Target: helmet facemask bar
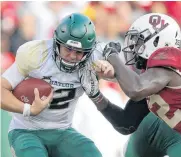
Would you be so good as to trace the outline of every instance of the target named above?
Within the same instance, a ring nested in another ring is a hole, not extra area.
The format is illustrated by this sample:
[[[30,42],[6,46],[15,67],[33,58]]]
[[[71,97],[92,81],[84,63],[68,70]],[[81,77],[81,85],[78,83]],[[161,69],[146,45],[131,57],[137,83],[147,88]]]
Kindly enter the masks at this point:
[[[52,47],[54,47],[53,52],[54,50],[54,55],[53,57],[55,61],[58,68],[62,71],[69,73],[71,73],[77,70],[85,65],[85,63],[90,56],[93,50],[94,49],[85,49],[85,50],[83,49],[74,47],[60,41],[54,36],[54,40],[53,42],[54,46]],[[63,59],[60,55],[61,51],[60,53],[60,47],[63,46],[70,50],[70,49],[75,51],[84,52],[84,55],[82,59],[78,62],[74,63],[69,62]]]
[[[146,29],[140,32],[139,31],[135,29],[136,30],[131,30],[126,33],[125,38],[125,43],[126,47],[124,47],[122,51],[124,52],[125,59],[126,61],[126,65],[131,65],[136,64],[136,63],[138,60],[140,54],[142,54],[145,48],[145,43],[147,42],[151,35],[151,31],[150,33],[149,29]]]

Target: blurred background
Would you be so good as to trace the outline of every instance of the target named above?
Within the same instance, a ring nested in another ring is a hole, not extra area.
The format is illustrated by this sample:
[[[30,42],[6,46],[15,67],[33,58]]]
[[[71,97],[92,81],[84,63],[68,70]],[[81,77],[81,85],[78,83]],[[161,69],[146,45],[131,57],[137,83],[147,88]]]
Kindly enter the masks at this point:
[[[18,47],[28,41],[38,39],[45,39],[52,38],[55,29],[61,19],[68,14],[75,12],[80,12],[90,17],[96,26],[97,40],[104,42],[115,41],[123,42],[125,34],[132,22],[142,15],[151,12],[155,12],[164,13],[174,18],[179,24],[181,27],[181,2],[177,1],[153,1],[118,1],[114,2],[110,1],[105,2],[101,1],[85,2],[87,1],[49,1],[43,2],[33,1],[35,2],[27,1],[15,1],[11,2],[5,1],[1,3],[1,49],[1,73],[3,73],[14,61]],[[73,125],[76,129],[94,141],[102,153],[104,157],[122,157],[124,146],[129,137],[121,135],[112,128],[112,127],[96,109],[89,99],[85,95],[80,98],[75,114]],[[120,106],[124,107],[124,105],[128,99],[116,83],[105,81],[100,81],[100,87],[104,94],[114,103]],[[2,157],[12,157],[7,139],[7,135],[8,127],[11,117],[6,111],[1,111],[1,153]]]

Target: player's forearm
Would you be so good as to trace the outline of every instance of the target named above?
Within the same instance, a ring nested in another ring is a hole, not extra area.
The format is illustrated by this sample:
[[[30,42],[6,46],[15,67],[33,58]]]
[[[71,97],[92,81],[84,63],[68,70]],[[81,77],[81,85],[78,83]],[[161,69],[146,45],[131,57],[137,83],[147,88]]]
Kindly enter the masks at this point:
[[[10,112],[23,113],[24,105],[24,103],[15,98],[11,91],[8,90],[4,88],[1,88],[1,109],[5,110]]]
[[[116,130],[122,134],[127,135],[133,133],[137,128],[143,119],[149,112],[149,110],[147,106],[147,102],[146,99],[145,99],[138,101],[137,102],[130,99],[127,103],[124,109],[110,102],[107,98],[102,95],[102,93],[98,93],[100,94],[94,98],[91,98],[91,99],[94,103],[98,109],[103,115],[113,126]]]
[[[112,54],[114,55],[111,55],[108,59],[109,62],[113,65],[115,72],[117,80],[122,89],[128,97],[129,97],[134,100],[137,90],[138,91],[140,84],[139,80],[139,75],[137,74],[129,68],[126,66],[124,64],[121,60],[119,56],[116,54]]]
[[[143,100],[136,102],[132,100],[129,100],[126,105],[124,109],[124,110],[120,107],[113,104],[114,103],[109,102],[106,108],[102,110],[101,111],[101,112],[104,116],[113,126],[117,131],[124,135],[127,135],[132,133],[136,130],[143,119],[149,112],[147,105],[146,99],[143,99]]]

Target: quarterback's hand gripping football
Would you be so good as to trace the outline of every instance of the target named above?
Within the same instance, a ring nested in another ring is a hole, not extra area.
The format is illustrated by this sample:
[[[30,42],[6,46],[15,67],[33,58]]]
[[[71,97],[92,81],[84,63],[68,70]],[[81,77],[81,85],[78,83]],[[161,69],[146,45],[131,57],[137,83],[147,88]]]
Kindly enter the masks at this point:
[[[81,69],[81,71],[79,71],[80,80],[82,87],[87,95],[91,98],[92,98],[96,97],[99,93],[99,83],[97,78],[96,73],[93,69],[89,68],[83,68],[85,69]]]
[[[41,112],[46,108],[49,107],[49,103],[52,101],[53,97],[53,89],[51,92],[48,97],[44,97],[40,98],[38,89],[36,87],[34,90],[35,98],[31,106],[30,111],[32,112],[30,112],[32,116],[36,116],[37,115]]]
[[[103,58],[104,56],[105,60],[108,60],[109,56],[113,54],[119,54],[121,51],[121,45],[118,41],[117,43],[113,42],[109,42],[105,47],[103,51]]]

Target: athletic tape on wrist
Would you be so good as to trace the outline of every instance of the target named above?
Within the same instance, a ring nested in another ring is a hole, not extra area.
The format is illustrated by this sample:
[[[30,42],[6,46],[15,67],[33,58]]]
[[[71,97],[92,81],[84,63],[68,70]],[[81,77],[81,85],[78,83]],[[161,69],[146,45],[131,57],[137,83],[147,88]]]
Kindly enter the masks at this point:
[[[30,115],[30,111],[31,113],[30,108],[31,107],[30,104],[26,103],[24,104],[23,115],[25,117],[29,117]]]

